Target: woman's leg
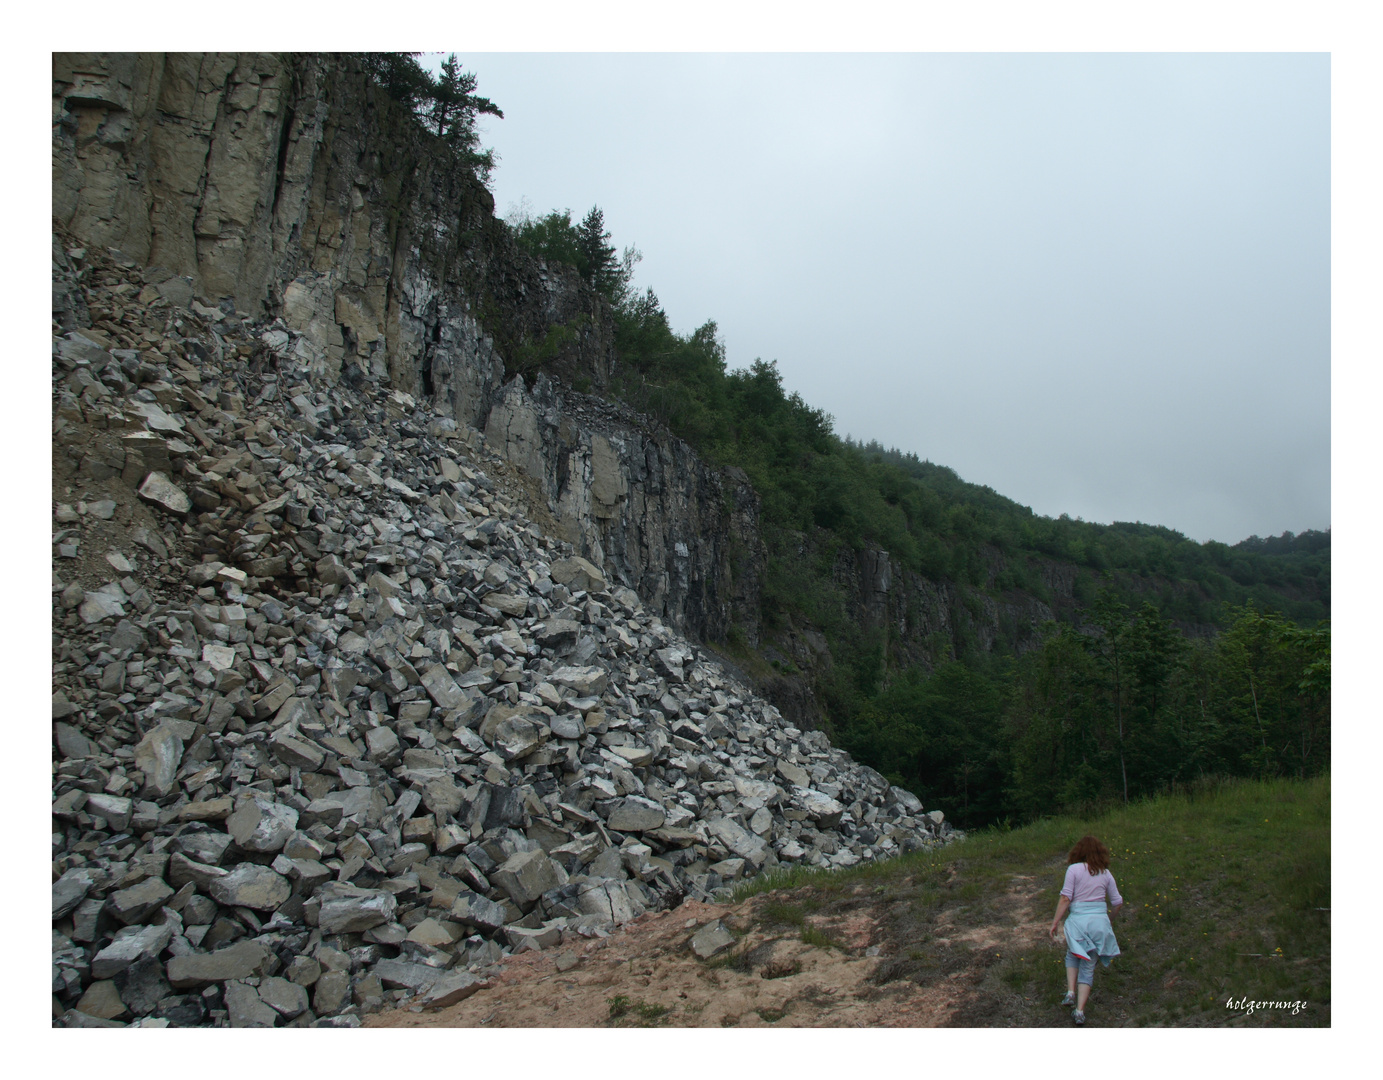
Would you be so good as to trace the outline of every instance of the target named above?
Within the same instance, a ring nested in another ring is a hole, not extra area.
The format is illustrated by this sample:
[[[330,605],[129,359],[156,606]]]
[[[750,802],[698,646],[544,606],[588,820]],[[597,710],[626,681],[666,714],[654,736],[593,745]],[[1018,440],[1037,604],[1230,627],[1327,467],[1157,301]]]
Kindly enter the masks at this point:
[[[1079,974],[1079,984],[1077,988],[1077,999],[1076,1010],[1083,1013],[1092,989],[1095,961],[1093,957],[1088,960],[1080,961]]]
[[[1065,960],[1068,993],[1074,994],[1077,989],[1077,971],[1080,961],[1072,952],[1068,951]]]

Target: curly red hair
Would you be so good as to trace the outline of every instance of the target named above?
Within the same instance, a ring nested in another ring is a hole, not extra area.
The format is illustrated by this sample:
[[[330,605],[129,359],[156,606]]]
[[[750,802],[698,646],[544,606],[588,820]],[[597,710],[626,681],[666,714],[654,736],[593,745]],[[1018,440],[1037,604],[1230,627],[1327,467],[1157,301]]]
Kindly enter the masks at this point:
[[[1092,875],[1108,869],[1110,858],[1110,850],[1093,835],[1087,835],[1079,840],[1068,853],[1068,866],[1079,862],[1086,863]]]

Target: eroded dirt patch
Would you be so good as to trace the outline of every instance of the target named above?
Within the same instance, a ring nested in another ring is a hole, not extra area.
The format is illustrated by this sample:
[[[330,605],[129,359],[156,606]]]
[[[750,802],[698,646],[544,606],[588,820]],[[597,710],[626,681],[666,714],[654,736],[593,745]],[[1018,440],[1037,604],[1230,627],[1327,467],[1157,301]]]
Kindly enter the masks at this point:
[[[1001,916],[977,925],[957,924],[954,911],[932,909],[921,884],[914,895],[887,895],[867,885],[831,889],[815,886],[760,895],[737,905],[711,905],[688,901],[675,910],[644,915],[607,939],[569,944],[547,952],[529,952],[507,959],[489,987],[456,1006],[430,1013],[404,1008],[369,1016],[367,1027],[584,1027],[601,1026],[802,1027],[998,1025],[1066,1023],[1066,1015],[1046,1001],[1026,1003],[1021,994],[996,992],[989,970],[1008,949],[1053,948],[1046,941],[1036,882],[1018,877],[996,902]],[[719,917],[739,938],[731,949],[708,962],[695,958],[688,943],[698,928]]]

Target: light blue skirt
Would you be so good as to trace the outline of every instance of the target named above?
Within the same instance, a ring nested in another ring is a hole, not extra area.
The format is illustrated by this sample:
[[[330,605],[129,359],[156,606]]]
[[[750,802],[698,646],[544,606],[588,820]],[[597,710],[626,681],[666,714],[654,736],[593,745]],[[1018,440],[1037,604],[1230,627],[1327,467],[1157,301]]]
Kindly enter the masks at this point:
[[[1106,968],[1115,956],[1121,953],[1110,922],[1105,901],[1088,901],[1072,903],[1064,927],[1068,950],[1083,960],[1098,959]]]

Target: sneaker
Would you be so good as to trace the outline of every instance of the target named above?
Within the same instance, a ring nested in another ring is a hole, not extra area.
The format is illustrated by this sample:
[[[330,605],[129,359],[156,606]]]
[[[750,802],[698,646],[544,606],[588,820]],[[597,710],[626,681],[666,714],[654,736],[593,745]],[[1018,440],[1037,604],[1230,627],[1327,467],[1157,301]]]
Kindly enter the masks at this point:
[[[1067,1007],[1074,1006],[1076,1002],[1076,996],[1074,992],[1067,991],[1060,1004]]]
[[[1080,1010],[1075,1010],[1072,1014],[1073,1023],[1078,1026],[1083,1026],[1085,1022],[1085,1013]]]

